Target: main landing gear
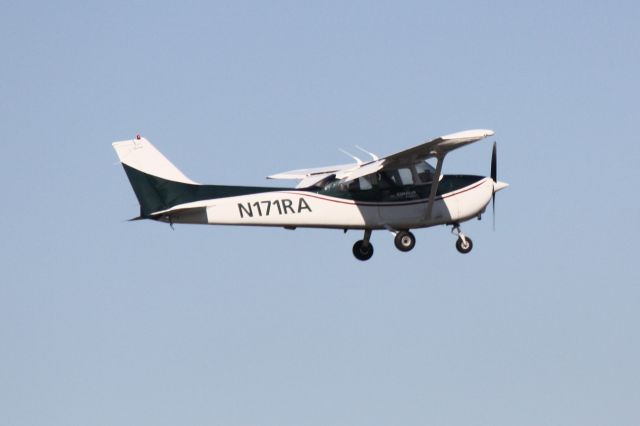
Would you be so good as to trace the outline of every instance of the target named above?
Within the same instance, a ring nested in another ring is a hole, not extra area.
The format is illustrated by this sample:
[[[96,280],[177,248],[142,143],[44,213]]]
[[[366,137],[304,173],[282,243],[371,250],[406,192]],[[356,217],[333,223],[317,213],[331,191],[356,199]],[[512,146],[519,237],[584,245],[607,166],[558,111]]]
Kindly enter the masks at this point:
[[[365,229],[364,238],[356,242],[353,247],[353,254],[358,260],[365,261],[371,258],[374,251],[373,246],[370,241],[372,230],[370,229]],[[394,242],[397,249],[404,252],[407,252],[414,248],[416,240],[414,235],[408,231],[397,231],[395,237]]]
[[[374,251],[373,246],[370,242],[370,239],[372,231],[371,229],[366,229],[365,231],[363,240],[359,240],[354,244],[353,249],[353,254],[358,260],[365,261],[371,258]]]

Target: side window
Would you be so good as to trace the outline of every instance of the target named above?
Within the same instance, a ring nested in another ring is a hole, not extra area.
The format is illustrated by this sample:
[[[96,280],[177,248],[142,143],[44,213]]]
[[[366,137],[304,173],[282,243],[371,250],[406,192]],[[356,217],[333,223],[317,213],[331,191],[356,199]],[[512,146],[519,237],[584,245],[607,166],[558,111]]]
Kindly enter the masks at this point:
[[[392,188],[405,185],[412,185],[414,181],[413,180],[412,173],[411,169],[407,168],[400,169],[384,170],[377,173],[377,178],[379,187],[383,189]]]
[[[394,179],[393,180],[393,175],[391,171],[384,170],[377,173],[377,178],[378,186],[382,189],[387,189],[392,187],[396,185],[396,183]]]
[[[366,177],[361,177],[357,179],[352,181],[348,184],[348,190],[350,191],[367,190],[372,189],[372,185],[368,178]]]
[[[372,183],[366,177],[362,177],[358,179],[359,181],[361,191],[362,190],[367,190],[372,189]]]
[[[360,189],[359,180],[357,179],[348,183],[347,188],[350,191],[356,191]]]
[[[400,168],[402,169],[398,169],[398,174],[402,185],[411,185],[414,183],[412,173],[410,169],[408,168]]]

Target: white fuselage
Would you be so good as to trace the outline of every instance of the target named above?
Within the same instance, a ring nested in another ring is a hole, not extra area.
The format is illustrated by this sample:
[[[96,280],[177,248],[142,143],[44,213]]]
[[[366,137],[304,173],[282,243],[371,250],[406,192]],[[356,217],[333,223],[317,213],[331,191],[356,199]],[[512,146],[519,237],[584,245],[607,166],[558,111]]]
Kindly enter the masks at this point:
[[[198,202],[199,210],[182,213],[177,211],[170,216],[173,223],[188,223],[259,226],[310,227],[348,229],[380,229],[385,228],[404,229],[419,228],[442,224],[459,223],[480,215],[490,201],[494,190],[494,184],[491,178],[484,178],[460,189],[436,197],[430,218],[427,217],[427,199],[392,202],[364,202],[329,196],[306,191],[290,190],[267,192],[208,200]]]

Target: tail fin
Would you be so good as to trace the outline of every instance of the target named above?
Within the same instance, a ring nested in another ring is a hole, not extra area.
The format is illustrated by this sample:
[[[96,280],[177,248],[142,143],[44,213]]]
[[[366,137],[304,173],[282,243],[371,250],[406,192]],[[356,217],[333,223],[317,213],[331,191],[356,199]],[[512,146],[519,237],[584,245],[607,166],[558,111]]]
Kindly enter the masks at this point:
[[[141,218],[150,217],[152,213],[167,209],[179,203],[183,193],[192,191],[198,184],[187,177],[165,157],[146,139],[138,136],[133,140],[119,141],[112,144],[123,166],[141,207]]]
[[[122,163],[147,174],[173,181],[197,185],[198,184],[187,177],[176,167],[145,138],[138,136],[136,139],[116,142],[112,144],[121,162]]]

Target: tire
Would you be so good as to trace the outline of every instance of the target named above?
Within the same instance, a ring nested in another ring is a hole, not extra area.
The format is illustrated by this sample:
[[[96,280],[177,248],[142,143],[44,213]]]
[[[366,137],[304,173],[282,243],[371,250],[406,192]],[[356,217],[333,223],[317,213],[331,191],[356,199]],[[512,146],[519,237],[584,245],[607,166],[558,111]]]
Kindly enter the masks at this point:
[[[373,245],[371,243],[365,244],[363,240],[359,240],[354,244],[353,249],[353,254],[358,260],[363,261],[369,260],[372,256],[374,251]]]
[[[395,245],[397,249],[403,252],[408,252],[414,248],[416,242],[415,237],[411,232],[407,231],[401,231],[396,234],[394,241]]]
[[[473,246],[473,242],[472,241],[469,237],[465,237],[466,241],[466,245],[463,241],[462,238],[458,238],[456,242],[456,248],[460,253],[464,254],[468,253],[472,250]]]

